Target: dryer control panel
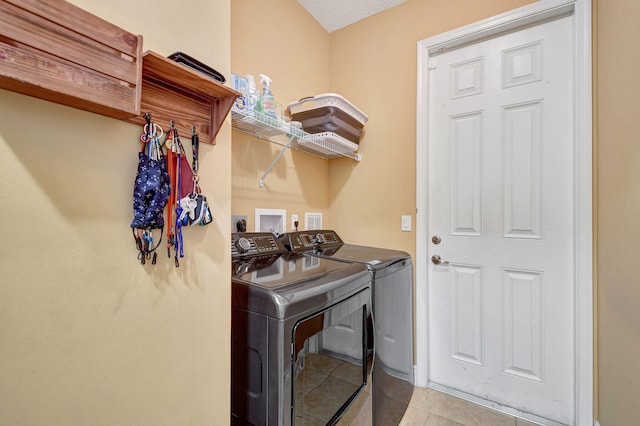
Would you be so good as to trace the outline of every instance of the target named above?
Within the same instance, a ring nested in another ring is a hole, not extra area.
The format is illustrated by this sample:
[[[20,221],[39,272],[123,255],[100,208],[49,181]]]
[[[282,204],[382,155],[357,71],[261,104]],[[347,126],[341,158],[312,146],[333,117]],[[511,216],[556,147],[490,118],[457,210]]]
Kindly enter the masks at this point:
[[[323,250],[342,246],[344,243],[334,230],[316,230],[314,231],[302,231],[286,233],[279,237],[280,240],[289,251],[296,252],[304,252],[314,250]]]
[[[266,232],[262,233],[232,233],[231,248],[232,259],[243,258],[249,256],[264,255],[279,254],[287,252],[287,251],[283,244],[271,233]]]

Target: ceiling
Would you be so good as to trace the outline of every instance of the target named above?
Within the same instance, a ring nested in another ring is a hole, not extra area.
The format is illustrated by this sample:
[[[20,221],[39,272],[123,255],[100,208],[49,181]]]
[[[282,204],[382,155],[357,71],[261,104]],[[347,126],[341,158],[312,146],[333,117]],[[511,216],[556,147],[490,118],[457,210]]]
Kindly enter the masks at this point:
[[[358,21],[398,5],[407,0],[297,0],[325,29],[329,33],[340,29]]]

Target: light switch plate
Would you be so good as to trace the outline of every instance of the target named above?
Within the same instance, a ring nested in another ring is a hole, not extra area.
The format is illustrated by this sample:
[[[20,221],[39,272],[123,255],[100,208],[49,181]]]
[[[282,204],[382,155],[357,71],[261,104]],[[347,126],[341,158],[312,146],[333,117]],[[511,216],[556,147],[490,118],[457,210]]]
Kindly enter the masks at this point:
[[[409,215],[403,215],[401,219],[401,230],[405,232],[411,231],[411,216]]]

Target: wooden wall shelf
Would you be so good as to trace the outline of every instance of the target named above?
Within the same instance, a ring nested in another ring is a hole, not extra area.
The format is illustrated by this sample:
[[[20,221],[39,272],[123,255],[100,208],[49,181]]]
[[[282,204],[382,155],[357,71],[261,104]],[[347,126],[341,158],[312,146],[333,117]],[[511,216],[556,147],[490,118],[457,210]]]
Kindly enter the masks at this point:
[[[142,125],[146,124],[143,116],[147,112],[151,113],[153,121],[165,128],[172,119],[183,136],[190,135],[194,125],[203,142],[214,143],[220,127],[240,94],[209,77],[150,51],[142,54],[142,36],[132,34],[63,0],[50,1],[36,0],[0,0],[0,88],[9,90],[111,117]]]
[[[164,128],[168,126],[169,121],[173,120],[183,138],[190,135],[194,125],[200,136],[201,141],[215,144],[215,138],[222,124],[232,107],[235,101],[241,94],[220,83],[209,77],[151,51],[146,51],[143,56],[142,79],[142,94],[140,114],[126,120],[130,122],[142,125],[146,124],[143,115],[147,112],[151,113],[153,121]]]
[[[5,89],[119,119],[123,119],[140,114],[140,93],[142,37],[128,32],[65,1],[19,0],[0,0],[0,88]]]

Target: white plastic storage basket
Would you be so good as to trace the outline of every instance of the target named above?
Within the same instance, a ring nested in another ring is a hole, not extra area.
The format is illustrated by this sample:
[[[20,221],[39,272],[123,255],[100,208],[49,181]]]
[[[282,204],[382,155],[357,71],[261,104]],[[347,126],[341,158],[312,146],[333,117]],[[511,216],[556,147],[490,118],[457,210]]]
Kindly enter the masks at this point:
[[[299,101],[290,103],[287,108],[291,115],[311,110],[316,108],[329,107],[334,107],[340,109],[351,116],[364,125],[368,119],[367,115],[350,102],[340,95],[333,93],[327,93],[323,94],[301,99]]]

